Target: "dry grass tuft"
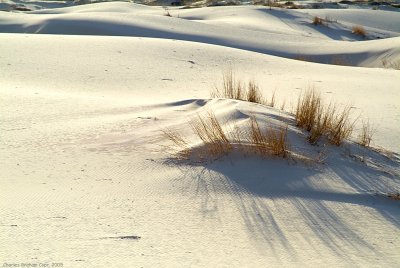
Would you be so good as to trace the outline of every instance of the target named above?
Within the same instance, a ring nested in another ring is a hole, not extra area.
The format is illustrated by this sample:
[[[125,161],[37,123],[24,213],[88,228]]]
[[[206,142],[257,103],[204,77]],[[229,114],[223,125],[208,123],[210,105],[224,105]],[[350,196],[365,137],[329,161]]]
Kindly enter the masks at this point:
[[[177,147],[178,149],[177,153],[178,158],[183,159],[188,159],[192,153],[191,147],[190,147],[189,143],[185,140],[181,134],[177,132],[170,129],[163,129],[165,130],[161,130],[161,131],[164,136],[165,137],[172,142],[176,149]]]
[[[249,144],[253,145],[255,150],[261,155],[266,155],[269,151],[267,139],[266,135],[262,132],[257,121],[254,116],[250,116],[250,130],[251,130],[249,134],[248,139]]]
[[[271,151],[273,155],[278,156],[285,158],[288,156],[289,152],[289,144],[287,136],[288,127],[286,126],[281,126],[277,129],[273,129],[271,126],[267,131],[267,139],[270,145]]]
[[[228,129],[227,130],[228,136],[234,149],[238,149],[240,151],[245,151],[245,144],[242,137],[245,136],[245,132],[237,125],[237,122],[232,120],[230,123],[226,125]]]
[[[323,23],[323,19],[317,16],[316,15],[313,19],[313,22],[311,22],[315,25],[322,25]]]
[[[344,140],[349,138],[351,135],[353,130],[354,122],[350,122],[350,117],[351,107],[347,106],[337,113],[335,117],[332,117],[331,123],[329,125],[327,136],[330,143],[338,146],[341,145]]]
[[[211,98],[224,98],[242,100],[246,100],[251,99],[248,101],[254,102],[262,100],[262,96],[258,86],[254,81],[249,82],[247,89],[244,83],[238,79],[236,79],[234,72],[230,69],[223,73],[223,85],[222,90],[215,88],[211,93]]]
[[[309,89],[303,94],[299,96],[296,111],[295,110],[296,125],[304,129],[310,133],[308,139],[311,144],[316,144],[322,136],[326,136],[330,143],[339,146],[345,139],[349,138],[352,132],[354,123],[349,122],[351,107],[347,106],[341,110],[337,109],[337,105],[331,103],[327,107],[323,102],[321,96],[313,89]]]
[[[372,137],[375,131],[375,130],[368,121],[363,121],[363,126],[362,124],[361,132],[358,137],[358,140],[359,144],[365,147],[369,147],[372,140]]]
[[[244,152],[248,152],[252,154],[257,154],[264,157],[269,156],[277,156],[285,158],[289,156],[289,145],[287,135],[287,126],[275,129],[270,126],[265,127],[267,128],[263,132],[254,116],[250,116],[250,131],[245,132],[235,125],[228,131],[222,128],[220,123],[211,111],[205,116],[198,116],[189,122],[193,132],[202,142],[201,147],[192,148],[187,140],[179,133],[175,133],[169,130],[163,130],[164,136],[173,143],[178,152],[177,155],[179,159],[197,159],[210,160],[219,158],[230,153],[235,149]]]
[[[286,100],[285,100],[281,103],[280,110],[284,111],[286,106]]]
[[[303,128],[308,131],[312,129],[316,123],[317,117],[321,107],[321,98],[320,94],[313,89],[309,89],[303,94],[299,97],[295,114],[296,120],[296,126]]]
[[[395,200],[400,201],[400,192],[395,192],[387,194],[387,196],[391,199]]]
[[[311,144],[316,144],[321,137],[328,132],[330,132],[328,130],[332,128],[332,124],[334,116],[336,110],[336,106],[332,103],[330,104],[324,109],[322,105],[321,106],[322,101],[319,98],[319,102],[314,125],[311,128],[308,140]]]
[[[210,94],[212,98],[224,98],[241,100],[270,106],[274,108],[276,101],[274,90],[271,100],[268,102],[266,98],[264,98],[260,90],[260,88],[254,80],[250,81],[247,85],[235,77],[234,72],[230,69],[223,73],[223,83],[222,90],[216,87]]]
[[[246,100],[249,102],[258,103],[263,103],[263,97],[260,91],[258,86],[254,81],[250,81],[248,84],[247,92],[246,96]]]
[[[363,37],[366,37],[366,32],[363,26],[357,25],[356,25],[352,27],[352,33]]]
[[[190,125],[195,134],[202,140],[205,146],[207,152],[213,156],[217,157],[228,154],[232,150],[232,146],[221,126],[214,113],[208,112],[206,119],[198,115],[197,119],[190,122]]]
[[[275,105],[275,95],[276,91],[274,91],[272,95],[271,99],[269,103],[269,106],[274,107]]]
[[[223,94],[222,96],[227,98],[234,99],[243,100],[244,98],[244,87],[241,81],[236,79],[232,70],[227,70],[223,75]]]
[[[280,127],[277,129],[275,129],[270,126],[267,127],[265,131],[262,131],[255,117],[251,115],[250,120],[250,132],[247,137],[248,143],[253,152],[253,153],[257,153],[262,156],[271,156],[269,155],[279,156],[284,158],[288,156],[289,152],[289,146],[287,136],[287,127]]]

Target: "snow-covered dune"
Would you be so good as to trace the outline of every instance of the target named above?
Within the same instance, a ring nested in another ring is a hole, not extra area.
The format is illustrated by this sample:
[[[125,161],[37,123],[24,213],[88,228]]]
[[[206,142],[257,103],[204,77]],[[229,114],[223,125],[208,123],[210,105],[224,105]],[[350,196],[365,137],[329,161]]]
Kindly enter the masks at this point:
[[[284,58],[302,56],[328,63],[339,56],[355,66],[381,67],[383,58],[395,64],[399,58],[400,40],[396,14],[374,11],[381,21],[360,11],[348,11],[336,15],[340,23],[328,27],[309,24],[315,11],[270,10],[251,6],[169,10],[172,17],[166,16],[163,8],[114,2],[22,13],[0,12],[0,166],[0,264],[7,265],[63,263],[63,267],[371,267],[400,267],[400,204],[386,195],[400,191],[400,74],[396,69],[355,67],[315,63]],[[169,150],[171,143],[162,132],[167,129],[178,131],[195,147],[202,143],[191,129],[190,120],[212,110],[224,129],[231,130],[233,122],[245,132],[249,130],[250,118],[255,117],[262,126],[287,126],[291,158],[261,157],[237,150],[215,161],[193,162],[175,157]],[[351,105],[351,118],[357,118],[353,136],[340,147],[323,143],[312,145],[307,142],[307,133],[297,127],[292,114],[300,92],[313,86],[327,102],[335,101],[340,105]],[[210,91],[223,85],[222,73],[230,67],[241,81],[255,81],[269,100],[275,94],[275,107],[235,100],[210,98]],[[367,29],[377,35],[390,38],[360,41],[350,33],[351,25],[357,22],[353,14],[358,16]],[[362,121],[368,119],[375,129],[371,149],[356,144]],[[321,10],[322,16],[336,14]]]

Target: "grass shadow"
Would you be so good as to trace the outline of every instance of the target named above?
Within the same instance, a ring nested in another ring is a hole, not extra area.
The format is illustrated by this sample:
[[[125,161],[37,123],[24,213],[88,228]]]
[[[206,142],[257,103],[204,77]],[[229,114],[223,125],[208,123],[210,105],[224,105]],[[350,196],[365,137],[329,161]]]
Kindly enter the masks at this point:
[[[357,263],[357,259],[348,252],[349,247],[365,256],[381,256],[383,249],[376,246],[371,238],[365,235],[364,228],[371,221],[378,221],[382,223],[381,228],[400,229],[400,213],[396,202],[385,197],[377,195],[368,190],[374,189],[378,191],[387,188],[387,179],[399,185],[400,179],[379,170],[368,166],[355,160],[349,156],[339,157],[342,152],[338,150],[335,154],[330,155],[325,165],[309,166],[276,158],[264,159],[253,156],[234,155],[225,157],[210,163],[194,163],[170,160],[169,164],[178,165],[182,173],[181,182],[186,185],[185,191],[194,192],[199,199],[201,211],[204,217],[220,217],[223,213],[225,200],[229,199],[240,214],[240,218],[251,238],[259,242],[260,250],[268,250],[278,256],[283,249],[295,260],[301,253],[297,243],[299,240],[305,246],[323,254],[327,250],[336,257],[345,258],[350,262]],[[369,229],[372,233],[379,230]],[[357,222],[349,221],[356,218]]]

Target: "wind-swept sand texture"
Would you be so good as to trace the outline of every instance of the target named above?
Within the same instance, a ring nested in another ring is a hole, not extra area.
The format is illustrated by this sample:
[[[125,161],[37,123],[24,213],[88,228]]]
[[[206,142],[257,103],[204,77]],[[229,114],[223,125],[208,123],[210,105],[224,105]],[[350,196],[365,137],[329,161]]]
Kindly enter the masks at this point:
[[[394,62],[399,61],[398,13],[375,12],[382,22],[357,10],[348,10],[337,17],[343,24],[322,30],[309,23],[316,11],[270,10],[252,6],[170,10],[173,18],[165,16],[163,8],[113,2],[21,13],[0,12],[0,196],[0,263],[64,262],[64,267],[298,267],[400,266],[399,240],[400,214],[399,203],[386,197],[384,193],[400,190],[399,70],[381,68],[383,59],[389,57]],[[291,149],[309,155],[324,154],[324,164],[310,163],[270,157],[266,159],[235,153],[210,163],[193,163],[175,160],[165,148],[170,143],[160,132],[166,128],[178,130],[190,140],[196,140],[186,122],[198,114],[212,110],[223,123],[225,118],[245,128],[251,115],[272,125],[287,124]],[[297,128],[291,114],[300,92],[309,86],[315,86],[325,99],[352,105],[352,116],[366,118],[377,128],[372,143],[379,151],[361,147],[355,143],[361,119],[356,125],[353,137],[341,147],[308,145],[307,133]],[[275,90],[277,101],[276,108],[234,100],[209,98],[211,89],[222,84],[222,72],[230,66],[242,80],[255,79],[269,99]],[[359,16],[361,25],[375,29],[371,40],[360,41],[351,34],[352,15]],[[353,67],[298,61],[277,56],[291,57],[307,55],[327,64],[333,55],[345,57]],[[278,109],[284,100],[287,113]],[[386,38],[372,41],[377,35]]]

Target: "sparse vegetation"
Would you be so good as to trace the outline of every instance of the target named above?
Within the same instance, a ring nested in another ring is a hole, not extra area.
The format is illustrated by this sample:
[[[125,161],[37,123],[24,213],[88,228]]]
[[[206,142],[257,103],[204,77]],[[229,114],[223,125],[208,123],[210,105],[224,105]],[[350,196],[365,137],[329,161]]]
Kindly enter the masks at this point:
[[[208,116],[204,118],[198,115],[197,119],[191,120],[190,125],[193,131],[203,142],[207,152],[213,156],[218,157],[224,155],[228,153],[232,150],[232,146],[230,141],[227,137],[227,135],[222,128],[214,113],[210,112],[206,115]]]
[[[286,100],[285,100],[281,103],[280,110],[284,111],[286,106]]]
[[[352,33],[363,37],[365,38],[366,36],[366,32],[363,26],[357,25],[356,25],[352,27]]]
[[[351,107],[347,106],[341,109],[334,103],[327,105],[323,102],[321,96],[313,89],[309,89],[303,94],[299,96],[295,114],[296,122],[297,126],[302,128],[309,132],[308,141],[312,144],[316,144],[323,135],[332,144],[339,146],[343,141],[351,136],[353,129],[354,122],[350,122],[350,117]],[[223,88],[221,92],[217,87],[211,94],[212,97],[223,97],[232,99],[245,100],[251,102],[267,105],[275,107],[275,90],[269,102],[262,96],[258,86],[254,81],[249,81],[247,88],[244,83],[236,79],[231,69],[223,74]],[[250,129],[254,129],[256,125],[252,125]],[[283,102],[281,109],[286,105]],[[253,142],[257,144],[257,138]]]
[[[372,137],[375,131],[369,122],[370,121],[363,121],[363,124],[361,129],[361,133],[359,134],[358,141],[360,145],[367,147],[369,147],[372,140]]]
[[[176,152],[177,157],[181,159],[187,159],[191,156],[192,150],[190,146],[180,133],[167,128],[160,131],[162,132],[162,133],[164,137],[165,137],[174,144],[175,147],[180,149]]]
[[[330,143],[338,146],[351,135],[353,128],[353,123],[350,122],[350,112],[351,108],[348,105],[341,110],[339,110],[337,105],[332,103],[327,106],[323,103],[321,96],[313,89],[309,89],[303,94],[299,96],[295,114],[296,124],[310,133],[308,139],[311,144],[316,144],[320,138],[325,135]]]
[[[320,94],[315,91],[316,90],[311,89],[306,91],[303,95],[299,96],[296,110],[295,114],[297,126],[303,128],[308,131],[311,131],[316,122],[316,121],[321,104],[320,105],[321,99]]]
[[[223,84],[222,89],[216,88],[210,94],[212,98],[224,98],[241,100],[266,105],[270,105],[275,103],[275,91],[273,97],[269,103],[267,101],[263,96],[261,92],[259,87],[255,81],[249,81],[246,88],[246,84],[240,80],[236,78],[232,70],[230,69],[223,73]]]
[[[387,196],[391,199],[395,200],[400,201],[400,192],[394,192],[392,193],[388,193]]]
[[[316,144],[320,138],[322,136],[327,133],[331,126],[335,112],[335,106],[331,104],[330,103],[324,111],[321,99],[319,99],[319,102],[318,107],[316,113],[316,117],[315,121],[314,126],[311,127],[310,132],[308,139],[308,141],[312,144]]]
[[[270,103],[269,101],[269,106],[274,107],[275,105],[275,92],[277,91],[274,91],[271,98]]]
[[[217,87],[212,93],[211,91],[211,97],[228,98],[230,99],[245,100],[245,96],[247,96],[246,89],[244,85],[240,80],[236,79],[234,74],[232,70],[230,69],[223,73],[223,87],[221,92]],[[256,87],[255,83],[254,86]]]
[[[313,19],[313,22],[311,22],[315,25],[322,25],[323,23],[323,19],[317,16],[316,15]]]
[[[345,106],[341,111],[337,112],[335,116],[331,116],[332,120],[330,124],[328,123],[329,128],[327,129],[328,131],[327,135],[329,142],[337,146],[341,145],[343,141],[351,136],[353,130],[354,122],[352,124],[350,121],[350,115],[351,107],[349,106]]]
[[[259,155],[263,157],[273,156],[277,156],[285,158],[289,156],[289,145],[287,135],[287,126],[281,126],[274,128],[269,125],[262,129],[254,116],[249,117],[249,131],[244,131],[235,125],[230,131],[224,129],[213,113],[209,112],[206,116],[199,116],[189,122],[194,135],[201,140],[201,145],[196,145],[191,147],[190,142],[185,139],[181,134],[170,130],[162,130],[165,137],[172,142],[177,150],[177,156],[182,159],[189,159],[210,160],[218,158],[228,154],[235,149],[240,151]]]
[[[334,19],[328,16],[327,17],[326,15],[324,19],[318,16],[314,16],[312,22],[313,24],[317,26],[318,25],[322,25],[329,26],[330,23],[337,23],[337,19]]]
[[[250,81],[248,85],[247,92],[246,100],[250,102],[257,103],[263,103],[263,98],[258,86],[254,81]]]
[[[251,131],[248,139],[251,146],[255,148],[254,152],[258,152],[262,156],[274,155],[276,156],[287,157],[289,147],[287,137],[287,126],[285,127],[282,126],[277,129],[274,129],[270,126],[267,127],[265,131],[261,130],[257,121],[255,117],[251,115],[250,120],[250,127]]]

